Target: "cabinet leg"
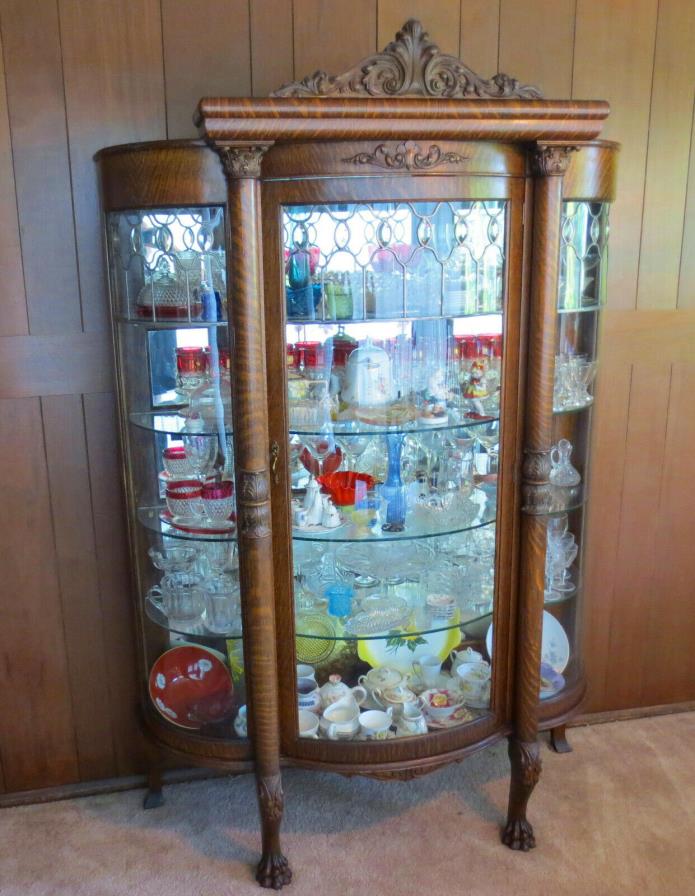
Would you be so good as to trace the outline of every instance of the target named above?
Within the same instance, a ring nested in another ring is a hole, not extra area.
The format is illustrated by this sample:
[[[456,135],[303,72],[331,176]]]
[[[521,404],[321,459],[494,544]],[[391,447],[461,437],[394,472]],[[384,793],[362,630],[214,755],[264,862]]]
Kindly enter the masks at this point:
[[[568,753],[572,752],[572,747],[566,737],[566,725],[558,725],[550,730],[550,747],[557,753]]]
[[[162,772],[160,766],[150,766],[147,776],[148,785],[148,789],[143,802],[143,808],[146,810],[157,808],[163,805],[164,801],[162,786]]]
[[[502,834],[502,842],[511,849],[526,851],[536,846],[532,825],[526,819],[527,803],[540,776],[541,764],[538,742],[524,742],[510,736],[508,749],[511,766],[511,779],[507,822]]]
[[[281,775],[279,773],[269,776],[257,776],[258,798],[261,818],[262,836],[262,856],[257,868],[256,879],[262,887],[278,890],[291,881],[292,873],[287,860],[281,850],[279,835],[283,812],[284,802],[281,780]]]

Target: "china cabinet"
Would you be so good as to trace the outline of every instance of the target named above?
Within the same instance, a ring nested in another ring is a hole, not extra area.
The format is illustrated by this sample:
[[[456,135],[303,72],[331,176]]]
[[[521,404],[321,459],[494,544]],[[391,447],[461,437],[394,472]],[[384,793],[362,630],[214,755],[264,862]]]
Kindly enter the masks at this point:
[[[412,778],[507,736],[512,770],[508,820],[502,840],[516,850],[535,846],[525,807],[540,774],[538,730],[551,729],[555,748],[568,749],[563,725],[582,700],[581,559],[599,316],[605,293],[608,210],[614,191],[617,146],[596,139],[609,108],[600,101],[552,101],[503,74],[486,81],[434,46],[412,19],[385,50],[338,77],[321,72],[281,88],[269,99],[202,99],[196,115],[203,140],[112,147],[99,153],[142,684],[142,714],[153,752],[147,806],[161,801],[160,763],[163,757],[256,775],[264,847],[256,878],[277,889],[291,878],[278,838],[283,809],[281,765],[384,777]]]

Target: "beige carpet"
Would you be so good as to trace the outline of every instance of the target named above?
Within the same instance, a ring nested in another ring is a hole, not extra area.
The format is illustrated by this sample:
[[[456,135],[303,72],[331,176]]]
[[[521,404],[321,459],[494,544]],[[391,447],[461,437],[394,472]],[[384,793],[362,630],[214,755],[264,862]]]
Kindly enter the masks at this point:
[[[529,854],[512,853],[498,841],[506,804],[509,768],[503,743],[463,763],[412,782],[383,783],[288,769],[285,773],[286,808],[283,842],[296,876],[287,894],[334,896],[549,896],[667,896],[695,894],[695,713],[577,728],[569,733],[575,752],[561,757],[543,748],[544,773],[532,799],[530,816],[535,825],[539,846]],[[4,810],[0,815],[0,895],[5,896],[85,896],[242,896],[261,892],[251,878],[259,847],[256,806],[250,777],[204,781],[167,787],[165,807],[145,813],[141,809],[142,791]]]

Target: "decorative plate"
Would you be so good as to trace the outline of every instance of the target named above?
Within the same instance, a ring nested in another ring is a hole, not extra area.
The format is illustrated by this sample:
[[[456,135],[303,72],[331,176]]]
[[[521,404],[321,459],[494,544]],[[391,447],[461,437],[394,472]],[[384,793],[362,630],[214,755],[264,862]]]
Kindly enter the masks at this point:
[[[149,693],[154,706],[165,719],[176,726],[190,730],[198,730],[205,725],[221,722],[230,717],[234,708],[232,675],[218,652],[198,645],[186,644],[169,649],[157,659],[152,667],[149,678]]]
[[[566,633],[558,620],[547,611],[543,611],[543,619],[541,657],[541,662],[547,664],[557,673],[562,673],[568,664],[570,656],[570,645]],[[485,640],[488,656],[492,657],[493,631],[492,623],[486,634]]]

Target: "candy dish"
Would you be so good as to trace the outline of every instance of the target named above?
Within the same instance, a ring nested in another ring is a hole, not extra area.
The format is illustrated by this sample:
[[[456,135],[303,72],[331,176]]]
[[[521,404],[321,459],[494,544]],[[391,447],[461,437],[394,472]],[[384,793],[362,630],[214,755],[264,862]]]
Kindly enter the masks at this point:
[[[376,480],[368,474],[351,471],[339,471],[318,476],[318,481],[329,494],[337,506],[346,506],[355,505],[357,488],[362,488],[365,494],[374,487]],[[358,486],[359,482],[363,485]]]
[[[371,598],[368,602],[368,608],[358,613],[347,620],[344,625],[345,634],[356,636],[367,636],[389,631],[402,626],[406,624],[411,614],[411,610],[406,601],[399,598]]]

